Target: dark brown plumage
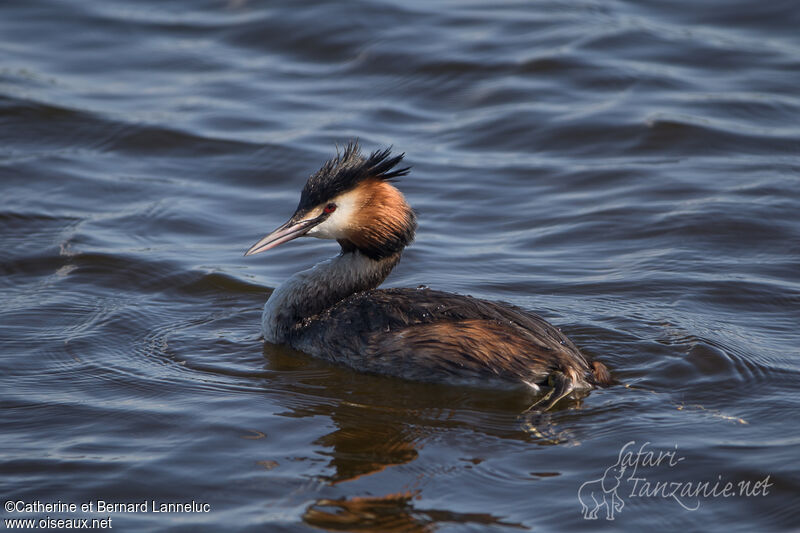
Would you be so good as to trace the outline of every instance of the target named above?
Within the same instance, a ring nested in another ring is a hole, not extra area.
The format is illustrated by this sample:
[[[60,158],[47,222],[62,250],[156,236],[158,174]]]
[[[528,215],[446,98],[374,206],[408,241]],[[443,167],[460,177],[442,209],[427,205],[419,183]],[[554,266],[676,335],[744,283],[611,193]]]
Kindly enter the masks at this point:
[[[546,384],[548,377],[555,371],[560,371],[578,384],[606,386],[611,383],[609,373],[597,372],[569,339],[541,317],[511,305],[427,289],[384,289],[358,292],[299,324],[290,334],[290,344],[298,343],[311,353],[321,353],[326,358],[362,371],[393,375],[418,381],[437,382],[444,381],[480,383],[495,380],[516,383]]]

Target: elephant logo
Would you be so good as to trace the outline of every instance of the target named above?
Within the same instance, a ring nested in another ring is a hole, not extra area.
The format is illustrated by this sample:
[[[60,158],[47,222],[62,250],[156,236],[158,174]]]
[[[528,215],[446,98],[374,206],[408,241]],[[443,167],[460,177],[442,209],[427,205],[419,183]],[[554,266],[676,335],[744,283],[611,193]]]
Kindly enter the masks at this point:
[[[583,483],[580,487],[578,493],[578,498],[581,504],[584,519],[594,520],[598,518],[598,513],[602,507],[606,506],[606,520],[614,520],[614,512],[620,512],[624,506],[624,502],[617,493],[618,488],[626,468],[620,459],[616,464],[607,468],[601,478]]]

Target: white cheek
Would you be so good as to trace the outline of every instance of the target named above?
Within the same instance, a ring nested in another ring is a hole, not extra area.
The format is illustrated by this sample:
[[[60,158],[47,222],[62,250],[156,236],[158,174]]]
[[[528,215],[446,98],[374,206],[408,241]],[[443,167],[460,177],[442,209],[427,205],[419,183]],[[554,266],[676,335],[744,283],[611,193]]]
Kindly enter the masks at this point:
[[[356,195],[349,193],[336,198],[334,201],[337,206],[336,211],[329,216],[324,222],[311,229],[306,235],[313,237],[324,239],[337,239],[344,238],[347,234],[350,227],[350,222],[356,210]]]
[[[340,210],[338,210],[328,217],[324,222],[313,228],[306,234],[309,236],[324,239],[338,239],[346,233],[346,218],[339,215]]]

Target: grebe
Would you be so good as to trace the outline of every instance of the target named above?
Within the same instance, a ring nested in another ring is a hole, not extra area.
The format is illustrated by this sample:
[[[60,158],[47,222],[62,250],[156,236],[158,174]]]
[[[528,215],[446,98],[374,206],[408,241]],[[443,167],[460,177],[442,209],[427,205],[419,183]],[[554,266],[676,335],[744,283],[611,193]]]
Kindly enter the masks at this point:
[[[460,383],[479,385],[516,384],[537,392],[547,385],[547,393],[535,404],[546,410],[573,391],[609,385],[612,381],[605,364],[589,361],[567,337],[541,317],[514,306],[428,289],[377,289],[398,262],[404,248],[413,240],[417,224],[414,212],[390,181],[407,174],[410,168],[397,168],[405,154],[393,156],[388,148],[363,157],[357,142],[352,142],[308,179],[292,218],[253,245],[244,255],[257,254],[302,236],[337,240],[342,250],[338,256],[292,276],[273,291],[264,308],[262,329],[265,342],[286,344],[303,352],[365,372],[385,374],[418,381]]]

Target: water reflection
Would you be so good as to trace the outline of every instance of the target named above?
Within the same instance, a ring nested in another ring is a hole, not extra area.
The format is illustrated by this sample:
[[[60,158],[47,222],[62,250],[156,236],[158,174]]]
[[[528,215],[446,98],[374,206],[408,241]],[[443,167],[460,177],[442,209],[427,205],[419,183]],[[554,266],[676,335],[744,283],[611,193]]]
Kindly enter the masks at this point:
[[[335,531],[426,532],[434,531],[441,522],[504,526],[516,529],[528,529],[525,525],[506,521],[488,513],[459,513],[446,510],[430,509],[417,509],[414,504],[414,500],[419,494],[415,492],[407,492],[375,497],[358,497],[335,500],[321,499],[310,506],[303,515],[303,520],[313,526]]]
[[[282,346],[265,345],[264,354],[270,381],[265,387],[286,409],[281,415],[299,418],[321,418],[333,423],[334,429],[314,439],[315,454],[327,458],[325,468],[314,477],[329,487],[343,490],[346,496],[317,498],[305,510],[301,518],[309,525],[335,531],[433,531],[442,522],[466,523],[525,529],[525,525],[508,519],[500,513],[463,513],[451,509],[418,507],[426,489],[440,473],[441,464],[451,464],[451,468],[467,470],[480,467],[492,453],[479,448],[469,457],[443,457],[436,448],[427,446],[451,435],[471,436],[489,442],[515,442],[525,446],[577,445],[578,441],[561,420],[581,415],[582,399],[571,400],[549,413],[526,412],[531,399],[519,393],[422,384],[381,376],[364,375],[316,359]],[[415,473],[414,482],[395,483],[396,467]],[[552,469],[542,472],[530,472],[531,478],[557,478],[561,473]],[[376,486],[390,488],[390,492],[376,495],[368,489]],[[375,475],[382,476],[379,480],[366,479]],[[495,475],[490,469],[480,475]]]
[[[415,426],[396,424],[392,416],[369,416],[370,426],[364,426],[364,410],[361,406],[341,404],[330,417],[339,428],[314,442],[330,450],[322,453],[330,456],[330,466],[334,473],[326,478],[330,483],[338,483],[352,480],[379,472],[391,466],[412,462],[418,457],[417,444],[418,440],[415,436]]]

